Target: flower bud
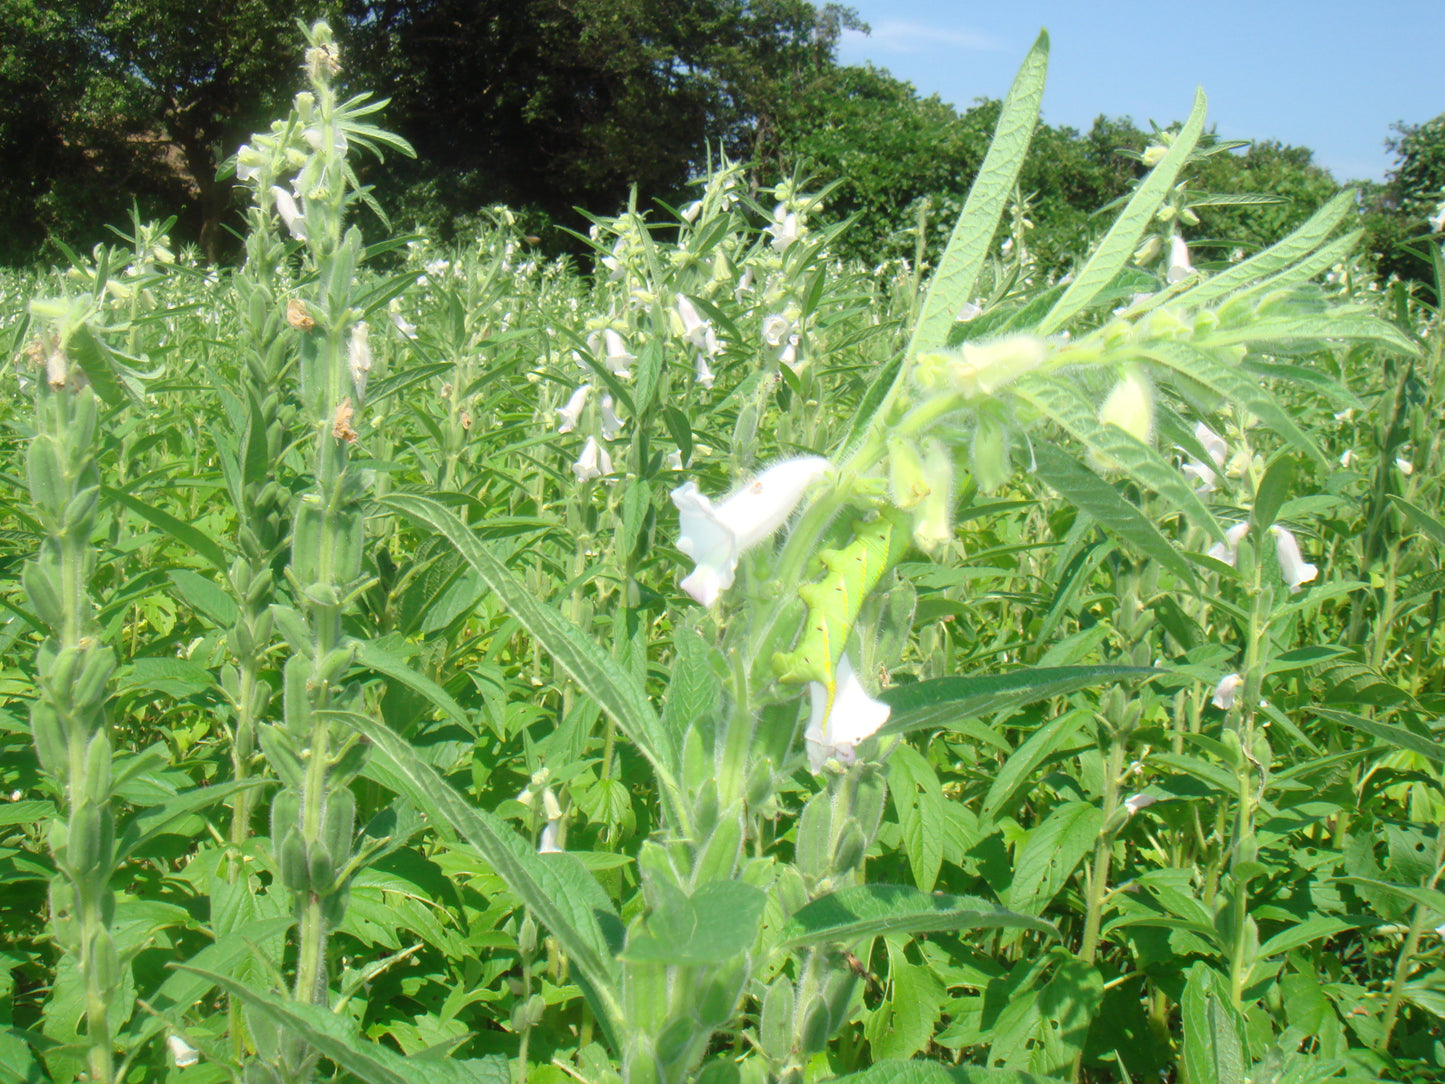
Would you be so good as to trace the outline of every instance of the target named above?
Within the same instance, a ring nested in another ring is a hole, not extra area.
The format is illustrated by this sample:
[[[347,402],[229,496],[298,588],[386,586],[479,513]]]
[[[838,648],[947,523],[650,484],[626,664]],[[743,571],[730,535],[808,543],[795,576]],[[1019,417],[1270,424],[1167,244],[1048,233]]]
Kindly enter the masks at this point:
[[[1100,409],[1098,417],[1101,424],[1113,425],[1125,431],[1143,444],[1151,441],[1154,417],[1154,400],[1152,387],[1138,370],[1131,366],[1113,389]]]

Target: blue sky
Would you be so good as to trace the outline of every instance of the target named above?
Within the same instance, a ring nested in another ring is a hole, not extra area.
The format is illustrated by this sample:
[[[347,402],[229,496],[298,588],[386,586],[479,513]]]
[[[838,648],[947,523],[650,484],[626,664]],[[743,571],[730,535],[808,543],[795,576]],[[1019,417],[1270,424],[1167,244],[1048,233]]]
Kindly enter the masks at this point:
[[[968,4],[946,0],[843,0],[871,25],[872,35],[846,33],[838,51],[842,63],[872,63],[963,110],[979,97],[1002,97],[1040,28],[1050,31],[1049,80],[1043,103],[1044,122],[1087,130],[1097,115],[1129,116],[1145,130],[1151,119],[1164,125],[1187,116],[1196,86],[1202,86],[1209,98],[1208,121],[1224,139],[1267,139],[1310,148],[1337,180],[1382,179],[1394,160],[1384,147],[1392,122],[1422,123],[1445,111],[1445,0],[1400,0],[1375,7],[1364,0],[1186,4],[1169,0]]]

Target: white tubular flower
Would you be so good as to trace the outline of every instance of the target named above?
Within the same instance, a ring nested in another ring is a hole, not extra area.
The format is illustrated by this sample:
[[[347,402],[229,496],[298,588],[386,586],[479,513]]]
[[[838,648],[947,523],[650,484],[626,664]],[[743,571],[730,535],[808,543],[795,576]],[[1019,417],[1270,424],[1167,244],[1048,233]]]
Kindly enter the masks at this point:
[[[1442,202],[1437,208],[1435,214],[1431,216],[1427,219],[1433,233],[1438,233],[1445,232],[1445,202]]]
[[[780,353],[779,358],[781,363],[791,368],[797,369],[797,353],[800,342],[800,337],[797,333],[789,337],[787,344]]]
[[[1192,459],[1187,459],[1182,468],[1182,473],[1198,482],[1196,493],[1200,496],[1213,491],[1218,480],[1217,471],[1224,467],[1228,454],[1228,447],[1224,440],[1204,423],[1200,422],[1196,425],[1194,436],[1204,447],[1212,461],[1212,465],[1201,463]]]
[[[579,484],[612,473],[612,463],[607,452],[594,437],[589,436],[578,459],[572,466],[572,470]]]
[[[563,848],[559,845],[558,838],[560,819],[549,819],[543,829],[539,842],[537,853],[544,854],[563,853]]]
[[[1239,690],[1243,683],[1242,677],[1237,673],[1230,673],[1222,678],[1217,685],[1212,696],[1212,702],[1216,707],[1226,711],[1233,707]]]
[[[709,335],[712,331],[710,323],[702,319],[691,301],[685,295],[678,293],[676,297],[676,312],[681,323],[683,338],[700,349],[707,349]]]
[[[237,153],[235,172],[236,178],[242,182],[248,182],[261,176],[265,160],[262,154],[248,145],[242,144]]]
[[[1146,794],[1140,793],[1131,796],[1125,800],[1124,804],[1129,816],[1132,816],[1142,809],[1156,803],[1157,799],[1152,796]]]
[[[619,332],[611,328],[606,328],[603,337],[606,349],[605,362],[608,369],[619,377],[625,379],[630,377],[630,364],[636,360],[635,355],[629,352],[625,341]]]
[[[775,222],[763,231],[774,236],[771,244],[775,252],[782,253],[800,237],[801,230],[797,214],[792,212],[784,213],[781,203],[775,213]]]
[[[707,363],[707,354],[700,350],[696,355],[695,378],[696,382],[706,389],[711,390],[715,381],[715,375],[710,369]]]
[[[372,365],[372,356],[369,343],[369,325],[361,320],[352,327],[348,343],[348,360],[355,393],[358,403],[363,399],[367,382]]]
[[[306,222],[291,193],[280,186],[273,186],[271,190],[277,209],[293,238],[299,241],[305,241],[307,237]]]
[[[197,1064],[200,1057],[199,1051],[194,1048],[179,1035],[172,1034],[167,1037],[167,1045],[170,1051],[175,1067],[184,1068]]]
[[[417,326],[406,320],[397,301],[393,300],[389,309],[389,314],[391,321],[401,336],[408,340],[416,340]]]
[[[782,315],[769,315],[763,319],[761,331],[764,342],[768,345],[774,347],[781,347],[794,330],[793,322]]]
[[[609,395],[603,395],[601,403],[602,433],[604,440],[610,441],[615,440],[622,428],[623,424],[616,414],[614,408],[614,399]]]
[[[737,303],[741,306],[743,303],[743,295],[751,290],[753,281],[754,274],[752,268],[748,268],[744,273],[738,282],[734,290],[734,296]]]
[[[665,457],[665,468],[672,471],[679,471],[683,470],[682,454],[680,450],[675,449]]]
[[[809,457],[777,463],[715,506],[691,480],[670,493],[680,515],[679,550],[695,562],[695,568],[681,583],[682,588],[699,603],[710,608],[734,581],[738,562],[743,553],[771,537],[788,519],[808,489],[830,469],[829,461],[820,457]]]
[[[1397,457],[1395,460],[1395,465],[1402,475],[1408,477],[1412,475],[1414,470],[1412,461],[1408,458],[1404,457]]]
[[[1354,455],[1353,449],[1347,449],[1342,454],[1339,461],[1341,468],[1348,469],[1353,461]]]
[[[1191,264],[1187,245],[1181,236],[1174,234],[1171,239],[1169,264],[1166,276],[1167,283],[1176,283],[1195,273]]]
[[[1283,577],[1291,592],[1296,593],[1303,584],[1311,582],[1317,577],[1318,567],[1303,560],[1297,541],[1291,532],[1277,525],[1270,528],[1270,532],[1276,538],[1276,553]]]
[[[625,277],[626,269],[619,258],[625,254],[628,240],[624,237],[620,237],[615,243],[610,256],[603,258],[601,262],[603,266],[609,272],[609,280],[615,281]]]
[[[840,659],[834,675],[835,687],[831,700],[827,687],[818,682],[810,682],[811,718],[804,735],[811,771],[816,775],[831,758],[846,765],[855,762],[855,745],[877,732],[888,719],[891,711],[889,706],[870,697],[854,671],[846,653]]]
[[[983,313],[983,309],[976,302],[970,301],[964,303],[955,317],[955,322],[968,322],[974,320]]]
[[[702,209],[703,203],[699,200],[695,200],[683,207],[679,212],[682,219],[689,224],[695,223]]]
[[[559,416],[558,433],[564,434],[574,430],[591,390],[591,384],[581,384],[572,394],[564,407],[555,409]]]
[[[1249,524],[1245,522],[1231,526],[1225,533],[1225,542],[1215,543],[1207,552],[1207,556],[1227,564],[1233,567],[1237,567],[1238,547],[1249,531]]]

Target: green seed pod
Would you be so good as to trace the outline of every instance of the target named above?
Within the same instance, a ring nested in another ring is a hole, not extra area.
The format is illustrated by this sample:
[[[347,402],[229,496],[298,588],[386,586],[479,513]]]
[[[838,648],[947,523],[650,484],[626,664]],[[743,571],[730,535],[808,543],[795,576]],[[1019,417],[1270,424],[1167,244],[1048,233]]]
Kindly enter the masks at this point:
[[[951,456],[940,440],[930,440],[924,450],[924,469],[931,482],[930,493],[913,510],[912,530],[913,540],[925,553],[934,554],[953,537],[952,524],[952,513],[954,482],[954,464]]]
[[[974,479],[980,490],[986,493],[992,493],[1009,481],[1013,473],[1010,455],[1011,435],[1009,429],[994,418],[985,414],[980,417],[971,439],[970,452],[970,466]]]
[[[831,1012],[827,1003],[822,997],[816,997],[801,1011],[801,1021],[798,1029],[799,1053],[810,1054],[825,1047],[833,1029]]]
[[[269,608],[269,612],[282,636],[293,650],[309,658],[313,652],[313,637],[302,615],[296,609],[278,604],[272,604]]]
[[[288,787],[276,793],[270,809],[270,833],[273,845],[277,847],[288,835],[299,830],[300,818],[300,799],[297,790]]]
[[[314,883],[311,878],[311,868],[308,862],[306,844],[299,831],[293,828],[284,837],[279,846],[275,848],[282,885],[293,892],[303,892],[312,891]]]
[[[297,502],[293,529],[290,571],[299,585],[310,585],[319,579],[326,527],[320,500],[313,494],[307,494]]]
[[[354,661],[355,653],[355,644],[348,643],[330,651],[318,661],[314,671],[313,684],[335,687],[341,685],[341,680]]]
[[[759,1044],[764,1054],[778,1064],[787,1060],[792,1046],[794,1006],[794,988],[790,979],[783,973],[773,979],[764,996],[759,1019]]]
[[[804,876],[812,880],[822,879],[831,872],[832,796],[825,791],[817,794],[807,803],[799,820],[796,832],[795,855],[795,865]]]
[[[350,858],[353,842],[355,815],[355,800],[349,789],[338,788],[329,793],[322,819],[321,846],[334,865],[341,866]]]
[[[304,766],[289,735],[282,727],[267,723],[258,728],[257,737],[263,754],[270,767],[276,772],[286,789],[277,795],[276,802],[281,802],[283,795],[292,795],[301,787],[305,772]],[[273,838],[275,838],[275,803],[273,803]],[[295,823],[294,813],[290,823]]]
[[[735,803],[719,818],[706,843],[696,858],[693,874],[694,883],[701,884],[730,879],[734,874],[743,846],[743,820],[740,805]]]
[[[849,820],[842,827],[834,851],[832,863],[832,871],[834,875],[847,873],[858,868],[863,860],[867,845],[861,828],[856,821]]]
[[[68,824],[68,832],[63,865],[77,881],[87,880],[99,874],[108,873],[112,865],[113,826],[108,810],[82,798],[72,809]]]
[[[887,441],[890,495],[894,504],[900,509],[907,510],[914,508],[931,492],[932,483],[925,469],[922,456],[917,446],[912,440],[895,436]]]
[[[32,559],[23,565],[21,577],[25,592],[41,623],[50,628],[57,629],[63,626],[65,621],[65,609],[60,591],[51,577],[50,567]]]
[[[697,837],[701,837],[712,831],[717,822],[719,813],[719,804],[716,781],[710,778],[703,781],[697,789],[693,815],[693,831]]]
[[[79,490],[66,504],[61,521],[66,530],[79,534],[83,533],[86,537],[79,540],[86,543],[98,507],[99,487],[92,485]]]
[[[308,663],[298,655],[287,660],[283,672],[283,713],[287,732],[298,744],[306,742],[311,732],[313,720],[312,706],[308,690]]]
[[[121,967],[117,950],[109,930],[104,927],[100,927],[92,931],[90,946],[90,959],[97,983],[104,990],[113,992],[118,990],[122,980]]]
[[[92,709],[104,703],[109,693],[108,685],[116,665],[113,653],[108,646],[93,645],[87,652],[84,665],[76,681],[71,694],[72,701],[78,710]]]
[[[27,478],[30,494],[48,529],[57,530],[62,523],[66,497],[70,490],[59,447],[49,434],[39,434],[32,439],[27,454]]]
[[[67,739],[63,722],[53,706],[38,700],[32,703],[30,717],[31,728],[38,759],[42,768],[56,779],[63,791],[69,786],[69,755]]]
[[[334,526],[331,571],[334,584],[349,585],[359,577],[362,565],[364,542],[364,518],[360,506],[350,505],[338,515]],[[310,581],[298,577],[299,582],[304,584]]]
[[[333,887],[336,877],[337,865],[332,856],[322,843],[318,841],[309,846],[306,851],[308,860],[307,867],[311,891],[327,895]]]
[[[112,777],[112,751],[106,728],[102,727],[93,734],[86,749],[86,768],[85,791],[88,798],[99,806],[107,802],[111,795]]]

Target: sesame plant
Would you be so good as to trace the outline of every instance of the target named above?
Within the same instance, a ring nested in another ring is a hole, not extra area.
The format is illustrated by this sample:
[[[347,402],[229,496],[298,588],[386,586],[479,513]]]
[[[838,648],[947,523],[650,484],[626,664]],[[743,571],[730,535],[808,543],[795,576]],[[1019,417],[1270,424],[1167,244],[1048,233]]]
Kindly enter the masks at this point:
[[[6,399],[0,875],[6,892],[0,1081],[370,1081],[1288,1081],[1441,1079],[1442,759],[1438,744],[1440,314],[1400,287],[1373,291],[1354,262],[1349,193],[1268,249],[1215,263],[1186,235],[1228,198],[1193,188],[1206,101],[1144,153],[1150,170],[1062,280],[1045,280],[1029,256],[1028,200],[1016,188],[1045,87],[1047,36],[1026,57],[939,265],[840,263],[824,190],[718,158],[689,202],[592,218],[590,270],[536,257],[505,207],[455,251],[394,231],[363,180],[366,156],[411,149],[369,120],[385,103],[337,92],[344,53],[323,22],[307,30],[305,82],[291,110],[229,163],[248,202],[244,263],[219,274],[169,250],[164,224],[144,224],[49,275],[5,281]]]

